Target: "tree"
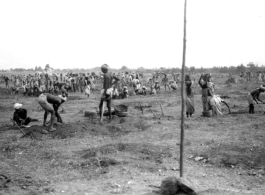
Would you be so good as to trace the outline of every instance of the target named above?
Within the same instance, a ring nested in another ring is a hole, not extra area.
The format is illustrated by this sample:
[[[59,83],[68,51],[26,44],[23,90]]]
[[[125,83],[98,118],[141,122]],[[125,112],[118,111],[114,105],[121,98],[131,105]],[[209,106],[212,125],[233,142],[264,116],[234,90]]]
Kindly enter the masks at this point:
[[[36,66],[35,69],[35,71],[43,71],[43,69],[39,66],[40,67]]]
[[[251,72],[255,72],[257,68],[255,64],[253,62],[249,62],[247,65],[249,68],[250,73]]]
[[[237,71],[240,72],[246,72],[246,67],[242,64],[241,64],[237,66]]]
[[[45,69],[46,73],[47,72],[51,69],[52,69],[49,64],[46,64]]]
[[[127,66],[123,65],[120,70],[125,71],[129,70],[129,68]]]

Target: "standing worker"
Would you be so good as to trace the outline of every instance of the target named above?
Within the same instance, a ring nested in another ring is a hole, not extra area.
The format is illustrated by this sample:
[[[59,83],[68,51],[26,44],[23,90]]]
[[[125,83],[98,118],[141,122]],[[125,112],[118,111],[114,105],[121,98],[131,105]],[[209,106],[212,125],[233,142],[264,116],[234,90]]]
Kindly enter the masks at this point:
[[[115,76],[111,75],[108,71],[109,67],[107,64],[103,64],[101,67],[101,70],[103,74],[103,88],[101,91],[102,96],[100,102],[99,106],[100,116],[100,120],[102,120],[101,118],[102,116],[102,112],[104,112],[104,110],[102,110],[103,104],[105,100],[107,102],[107,106],[109,114],[109,117],[110,123],[112,118],[111,108],[112,90],[112,86],[119,82],[120,79]],[[115,80],[113,83],[113,79]]]
[[[192,113],[193,115],[195,111],[194,102],[194,95],[191,88],[192,82],[190,76],[190,74],[187,74],[185,77],[186,93],[186,114],[187,118],[192,117]]]
[[[170,87],[168,83],[169,81],[167,75],[168,74],[164,74],[164,78],[162,80],[163,86],[164,84],[165,91],[166,91],[167,86],[170,91]]]

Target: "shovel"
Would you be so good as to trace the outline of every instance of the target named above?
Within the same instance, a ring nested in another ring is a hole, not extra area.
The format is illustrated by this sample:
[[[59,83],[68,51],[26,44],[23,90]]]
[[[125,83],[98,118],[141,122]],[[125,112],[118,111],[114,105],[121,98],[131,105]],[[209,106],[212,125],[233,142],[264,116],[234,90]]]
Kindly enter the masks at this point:
[[[102,103],[101,113],[100,120],[101,124],[103,121],[104,107],[104,100]]]
[[[264,112],[265,115],[265,111],[263,107],[257,102],[256,102],[259,106]]]
[[[10,118],[12,122],[13,122],[16,127],[18,127],[21,132],[25,135],[27,135],[17,124],[12,118]],[[31,133],[30,135],[31,139],[34,139]]]

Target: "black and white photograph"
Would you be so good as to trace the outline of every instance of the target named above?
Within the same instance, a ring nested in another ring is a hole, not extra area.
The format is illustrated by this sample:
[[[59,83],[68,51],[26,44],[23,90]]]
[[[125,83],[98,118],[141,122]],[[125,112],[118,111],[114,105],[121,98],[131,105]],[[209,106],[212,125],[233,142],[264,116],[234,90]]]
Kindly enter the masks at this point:
[[[0,195],[212,195],[265,195],[265,29],[265,0],[75,0],[0,0]]]

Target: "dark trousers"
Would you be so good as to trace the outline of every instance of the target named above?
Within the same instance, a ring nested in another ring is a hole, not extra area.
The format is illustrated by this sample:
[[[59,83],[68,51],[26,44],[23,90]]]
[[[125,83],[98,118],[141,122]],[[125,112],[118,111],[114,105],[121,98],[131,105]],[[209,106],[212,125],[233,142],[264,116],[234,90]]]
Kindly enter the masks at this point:
[[[249,112],[250,114],[254,114],[254,104],[249,104]]]

